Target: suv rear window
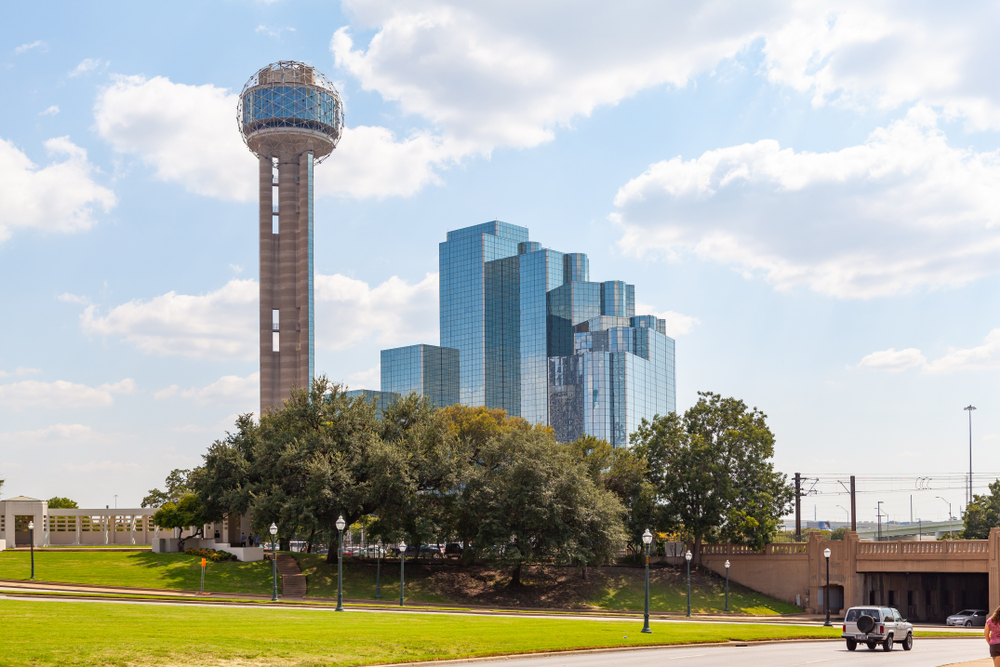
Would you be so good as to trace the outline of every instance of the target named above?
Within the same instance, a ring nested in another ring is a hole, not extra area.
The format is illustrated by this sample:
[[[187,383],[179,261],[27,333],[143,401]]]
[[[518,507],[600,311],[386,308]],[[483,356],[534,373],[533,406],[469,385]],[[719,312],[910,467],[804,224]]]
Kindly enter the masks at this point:
[[[855,621],[861,616],[868,616],[872,618],[877,622],[881,620],[881,617],[878,609],[872,608],[868,609],[864,608],[854,608],[849,610],[845,620],[847,622]]]

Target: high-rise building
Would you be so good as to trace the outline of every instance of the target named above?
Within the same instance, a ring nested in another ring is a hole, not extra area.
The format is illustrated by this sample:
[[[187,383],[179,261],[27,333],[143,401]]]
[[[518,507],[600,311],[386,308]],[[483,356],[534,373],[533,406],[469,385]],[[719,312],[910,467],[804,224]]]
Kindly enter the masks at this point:
[[[459,402],[459,351],[455,349],[421,344],[381,351],[381,392],[391,392],[397,395],[406,395],[412,392],[425,396],[437,407],[445,407]]]
[[[556,252],[528,239],[528,229],[496,221],[452,231],[439,246],[441,346],[419,345],[381,351],[382,391],[398,395],[413,392],[428,396],[439,406],[455,403],[505,409],[509,414],[552,427],[560,441],[570,441],[587,434],[605,439],[614,446],[626,446],[642,419],[675,411],[675,343],[665,333],[665,321],[651,315],[635,315],[635,287],[620,281],[591,282],[587,254]]]
[[[289,397],[293,387],[308,388],[314,375],[313,260],[314,239],[313,168],[334,150],[341,136],[343,125],[343,106],[337,90],[327,78],[312,67],[300,62],[282,61],[264,67],[252,76],[241,92],[237,113],[239,129],[246,145],[259,159],[260,381],[261,412],[281,406]]]

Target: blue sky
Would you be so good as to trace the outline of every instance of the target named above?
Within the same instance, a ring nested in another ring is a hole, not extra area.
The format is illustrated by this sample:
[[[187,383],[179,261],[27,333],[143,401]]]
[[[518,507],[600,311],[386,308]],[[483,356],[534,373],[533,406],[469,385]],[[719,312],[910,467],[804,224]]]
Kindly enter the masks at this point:
[[[941,520],[963,497],[943,475],[967,469],[967,404],[974,403],[975,470],[1000,472],[997,371],[1000,367],[1000,201],[1000,87],[996,82],[995,5],[882,2],[811,3],[563,2],[454,3],[443,0],[312,2],[233,1],[152,7],[131,3],[18,5],[0,41],[0,72],[7,91],[0,113],[0,270],[8,316],[0,350],[0,471],[5,495],[70,496],[87,505],[134,505],[173,468],[196,466],[205,447],[231,427],[236,414],[256,410],[256,165],[235,129],[235,96],[255,70],[280,58],[307,61],[331,77],[345,98],[347,130],[336,152],[316,170],[317,370],[353,387],[377,388],[380,348],[437,340],[437,245],[449,230],[496,218],[531,228],[532,239],[561,251],[589,253],[592,279],[634,282],[640,309],[666,318],[677,343],[678,409],[687,409],[704,389],[738,397],[766,412],[777,439],[776,464],[784,472],[899,476],[892,489],[859,497],[861,519],[874,519],[877,499],[894,519],[908,518],[912,475],[938,477],[935,492],[914,492],[915,516]],[[844,498],[824,495],[804,501],[806,513],[839,520]]]

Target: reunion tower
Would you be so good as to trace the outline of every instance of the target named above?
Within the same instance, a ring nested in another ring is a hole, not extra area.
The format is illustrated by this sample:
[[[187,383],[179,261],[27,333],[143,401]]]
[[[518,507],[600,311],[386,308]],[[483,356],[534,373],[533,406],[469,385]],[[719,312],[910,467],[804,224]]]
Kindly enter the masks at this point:
[[[294,387],[308,389],[314,374],[313,261],[314,244],[313,170],[337,145],[343,129],[343,106],[337,90],[324,75],[304,63],[292,61],[282,61],[266,66],[251,77],[241,92],[237,112],[238,125],[246,145],[259,159],[260,385],[261,414],[282,405]]]

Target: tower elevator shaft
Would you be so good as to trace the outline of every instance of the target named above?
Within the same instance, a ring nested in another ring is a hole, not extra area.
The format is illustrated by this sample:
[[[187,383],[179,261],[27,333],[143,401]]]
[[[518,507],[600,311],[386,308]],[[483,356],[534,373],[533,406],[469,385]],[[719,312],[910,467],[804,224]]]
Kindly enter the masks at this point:
[[[309,151],[299,154],[259,158],[260,251],[259,255],[260,293],[260,401],[262,413],[280,407],[291,395],[292,388],[309,389],[314,374],[313,269],[313,153]]]

